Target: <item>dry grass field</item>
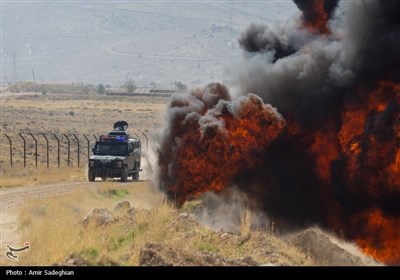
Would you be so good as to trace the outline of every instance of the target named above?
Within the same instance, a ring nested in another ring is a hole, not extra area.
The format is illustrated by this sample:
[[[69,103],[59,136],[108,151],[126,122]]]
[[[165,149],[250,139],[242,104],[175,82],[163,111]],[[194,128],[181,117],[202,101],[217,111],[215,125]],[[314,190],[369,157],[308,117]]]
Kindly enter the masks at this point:
[[[70,166],[77,166],[77,143],[73,135],[75,133],[80,141],[80,160],[81,166],[85,166],[87,161],[87,142],[83,135],[84,133],[89,139],[92,146],[95,140],[93,136],[108,132],[117,120],[126,120],[129,125],[129,131],[141,137],[144,149],[146,149],[146,141],[143,135],[144,132],[152,142],[151,134],[159,130],[161,126],[166,105],[169,99],[160,97],[140,97],[73,94],[50,94],[43,95],[39,93],[26,95],[17,94],[1,98],[0,106],[1,116],[1,133],[0,160],[2,172],[10,166],[9,142],[5,134],[11,137],[13,144],[13,164],[18,167],[23,166],[23,140],[19,137],[20,132],[26,140],[26,164],[31,167],[35,165],[35,143],[30,133],[38,140],[38,166],[46,166],[46,141],[41,134],[45,133],[49,141],[49,158],[50,166],[57,166],[57,142],[53,134],[56,134],[60,141],[60,166],[67,166],[67,140],[63,134],[69,136],[71,145]]]
[[[153,135],[161,130],[164,114],[169,98],[131,97],[49,93],[45,95],[37,94],[22,94],[2,96],[0,104],[1,119],[0,166],[0,196],[7,193],[7,198],[1,198],[1,234],[1,239],[31,243],[31,250],[26,254],[20,254],[20,262],[11,262],[4,258],[5,243],[1,245],[0,265],[50,265],[55,264],[94,265],[255,265],[263,264],[284,265],[319,265],[328,263],[302,252],[270,228],[252,229],[252,212],[246,208],[242,209],[236,234],[212,230],[201,224],[195,213],[202,201],[188,202],[178,209],[165,202],[164,196],[151,185],[152,169],[148,168],[151,158],[142,135]],[[122,183],[113,180],[92,183],[86,182],[87,164],[86,144],[82,135],[107,133],[117,120],[126,120],[130,126],[129,131],[141,137],[145,164],[142,181]],[[84,217],[95,208],[108,210],[110,220],[104,225],[85,224]],[[75,141],[71,143],[71,165],[67,166],[67,144],[62,134],[71,136],[74,132],[82,140],[80,154],[80,167],[77,166],[77,147]],[[40,133],[48,134],[50,145],[50,168],[46,168],[46,148],[44,138]],[[133,210],[129,212],[112,209],[121,201],[128,201]],[[14,167],[10,167],[9,146],[5,133],[12,137]],[[27,167],[23,166],[23,143],[19,133],[27,139]],[[60,167],[57,167],[57,144],[52,134],[60,136]],[[38,139],[38,167],[35,166],[35,146],[29,133]],[[150,136],[149,149],[153,149],[155,143]],[[37,191],[46,193],[33,196],[29,194]],[[71,187],[63,193],[64,187]],[[23,190],[31,188],[31,193]]]
[[[31,186],[40,185],[59,182],[68,182],[83,181],[87,179],[87,168],[68,167],[64,167],[60,168],[54,167],[46,168],[45,166],[41,166],[37,168],[31,166],[26,168],[19,166],[12,168],[8,166],[3,168],[1,172],[0,183],[0,188],[6,188],[22,186]]]
[[[275,236],[264,232],[250,232],[248,221],[242,220],[242,232],[235,235],[211,231],[195,221],[190,214],[192,205],[188,205],[179,210],[163,202],[163,196],[151,188],[147,182],[141,182],[121,184],[114,182],[99,182],[98,188],[81,190],[71,194],[52,198],[33,201],[23,206],[19,212],[20,230],[22,234],[22,240],[30,241],[31,249],[29,253],[20,255],[20,265],[51,265],[55,263],[62,263],[69,257],[89,265],[140,265],[140,251],[149,243],[155,243],[165,247],[174,248],[178,254],[185,251],[186,257],[195,258],[195,252],[203,252],[209,254],[217,254],[226,258],[237,259],[251,256],[258,263],[271,263],[286,265],[309,265],[313,263],[308,257]],[[82,222],[84,217],[94,208],[106,208],[112,210],[120,201],[128,201],[135,210],[133,219],[125,218],[114,211],[112,215],[119,216],[117,220],[107,225],[101,226],[90,225],[85,227]],[[248,211],[242,216],[248,219],[250,214]],[[270,255],[265,251],[274,252]]]
[[[28,254],[21,255],[19,265],[49,265],[63,262],[70,256],[83,259],[87,264],[102,265],[112,264],[125,265],[139,265],[141,251],[147,243],[155,243],[175,249],[185,255],[201,252],[220,255],[227,258],[237,258],[252,256],[260,263],[303,264],[313,264],[307,257],[275,236],[266,233],[250,234],[251,212],[244,209],[242,216],[239,235],[223,235],[206,228],[192,218],[190,202],[179,210],[163,202],[163,195],[153,189],[148,181],[122,183],[111,181],[107,181],[62,195],[28,201],[16,207],[13,212],[17,219],[17,230],[21,240],[29,241],[32,248]],[[88,135],[106,133],[116,120],[126,120],[130,126],[130,131],[139,135],[157,132],[161,127],[168,98],[131,97],[67,94],[49,94],[9,95],[1,99],[1,188],[7,188],[21,186],[37,186],[62,182],[86,181],[86,160],[87,156],[85,145],[80,148],[81,168],[77,167],[77,152],[75,143],[71,147],[71,167],[67,167],[66,148],[66,140],[62,138],[62,134]],[[129,201],[132,207],[136,209],[133,221],[121,217],[107,226],[83,228],[82,219],[94,208],[106,208],[112,210],[117,203],[124,200]],[[49,134],[50,146],[50,169],[46,168],[46,154],[44,138],[39,133]],[[54,133],[61,137],[61,168],[57,167],[56,140],[50,135]],[[22,141],[17,134],[22,133],[27,139],[27,168],[23,167]],[[5,133],[13,138],[13,166],[10,166],[8,144]],[[34,147],[30,132],[38,139],[38,167],[35,167]],[[265,248],[279,253],[266,255],[263,249],[256,249],[261,244],[265,244]],[[142,139],[145,154],[147,149]]]

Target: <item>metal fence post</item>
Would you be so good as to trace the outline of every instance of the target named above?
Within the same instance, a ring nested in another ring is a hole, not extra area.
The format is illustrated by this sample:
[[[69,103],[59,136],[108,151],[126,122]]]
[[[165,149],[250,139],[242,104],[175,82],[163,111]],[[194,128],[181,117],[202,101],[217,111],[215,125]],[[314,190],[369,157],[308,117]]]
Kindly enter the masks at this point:
[[[139,139],[137,140],[141,141],[140,137],[138,136],[139,135],[134,132],[134,135]]]
[[[76,140],[78,145],[77,146],[77,164],[79,168],[80,166],[80,143],[78,138],[74,132],[73,135]]]
[[[97,142],[98,138],[97,137],[94,133],[93,136]]]
[[[88,138],[84,133],[83,135],[87,142],[87,159],[89,163],[90,153],[90,140]]]
[[[58,157],[57,159],[58,163],[58,167],[60,167],[60,143],[59,138],[55,135],[57,134],[53,134],[55,138],[57,141],[58,146],[57,147],[57,151]]]
[[[32,135],[34,134],[30,133],[29,134],[33,139],[35,143],[35,166],[36,168],[38,164],[38,160],[37,145],[37,139]]]
[[[11,137],[10,137],[6,134],[5,133],[6,138],[9,140],[9,144],[10,152],[9,150],[10,154],[10,162],[12,168],[13,166],[13,161],[12,146],[12,141]]]
[[[67,140],[68,145],[67,148],[67,153],[68,159],[67,157],[68,168],[70,165],[70,140],[66,134],[63,134],[64,136]]]
[[[146,151],[148,154],[148,138],[144,132],[141,134],[143,134],[146,140]]]
[[[23,137],[21,133],[19,133],[19,135],[23,141],[24,147],[24,154],[23,152],[24,158],[24,167],[26,167],[26,141],[24,137]]]
[[[44,133],[42,133],[42,136],[45,138],[46,142],[46,156],[47,168],[49,168],[49,143],[48,139]]]

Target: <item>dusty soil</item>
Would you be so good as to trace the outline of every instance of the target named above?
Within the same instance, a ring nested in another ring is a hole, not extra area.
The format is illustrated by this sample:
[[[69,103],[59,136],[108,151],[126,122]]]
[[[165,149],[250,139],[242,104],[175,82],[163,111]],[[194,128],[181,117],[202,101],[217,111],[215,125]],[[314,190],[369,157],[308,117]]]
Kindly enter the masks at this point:
[[[26,186],[0,190],[0,245],[1,243],[0,252],[0,264],[5,261],[5,250],[7,249],[6,245],[19,246],[21,242],[18,233],[18,224],[17,220],[19,207],[23,202],[33,199],[62,195],[73,191],[79,188],[83,188],[94,187],[94,182],[71,182],[67,183],[52,184],[37,186]],[[6,265],[11,265],[8,261]]]
[[[233,259],[225,257],[216,253],[174,248],[156,243],[148,243],[141,250],[139,258],[139,265],[150,266],[188,266],[198,265],[203,266],[227,266],[286,265],[293,265],[297,262],[286,257],[281,249],[276,247],[262,232],[251,234],[252,239],[258,240],[252,255],[239,259]],[[24,242],[18,234],[18,215],[19,207],[26,201],[33,199],[39,199],[48,197],[65,195],[81,188],[95,188],[96,182],[72,182],[34,186],[27,186],[0,190],[0,225],[1,243],[0,264],[9,265],[16,265],[5,258],[6,245],[20,245]],[[345,242],[334,236],[318,228],[310,228],[291,235],[285,238],[289,245],[299,249],[311,259],[313,264],[327,266],[343,266],[380,265],[364,255],[353,245]],[[226,233],[220,231],[215,233],[222,242],[228,246],[233,246],[244,242],[248,242],[248,238],[239,235]],[[199,224],[197,221],[182,214],[179,218],[174,221],[176,230],[182,227],[186,230],[192,227],[191,223]],[[63,265],[88,265],[87,261],[72,256]],[[267,263],[259,263],[252,258],[261,255],[266,257]],[[102,260],[95,265],[116,265],[106,260]]]
[[[232,259],[226,258],[215,253],[192,251],[178,250],[155,243],[148,243],[140,250],[139,263],[142,266],[256,266],[261,265],[249,256],[241,259]]]

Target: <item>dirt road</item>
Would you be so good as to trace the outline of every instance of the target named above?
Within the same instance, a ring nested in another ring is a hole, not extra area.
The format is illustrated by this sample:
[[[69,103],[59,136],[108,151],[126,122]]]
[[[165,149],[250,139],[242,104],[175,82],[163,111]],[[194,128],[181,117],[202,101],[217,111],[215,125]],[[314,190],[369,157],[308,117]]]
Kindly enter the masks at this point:
[[[26,186],[0,190],[0,264],[4,263],[6,246],[14,244],[18,245],[20,239],[17,233],[17,226],[18,228],[17,218],[19,206],[24,202],[33,199],[55,196],[62,195],[73,191],[79,188],[86,188],[94,186],[95,182],[67,182],[65,183],[60,183],[35,186]],[[8,261],[7,265],[11,265]]]
[[[23,202],[29,199],[36,198],[40,198],[61,195],[72,191],[78,188],[83,188],[87,187],[94,186],[95,182],[68,182],[64,183],[60,183],[44,185],[36,186],[26,186],[0,190],[0,215],[11,209],[16,207]]]

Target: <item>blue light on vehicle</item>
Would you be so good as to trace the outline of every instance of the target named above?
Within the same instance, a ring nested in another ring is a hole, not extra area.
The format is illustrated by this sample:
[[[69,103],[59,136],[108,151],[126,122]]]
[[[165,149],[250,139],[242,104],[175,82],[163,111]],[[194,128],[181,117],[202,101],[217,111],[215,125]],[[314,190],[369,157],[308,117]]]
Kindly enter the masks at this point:
[[[116,136],[115,139],[117,141],[125,141],[125,137],[123,136]]]

